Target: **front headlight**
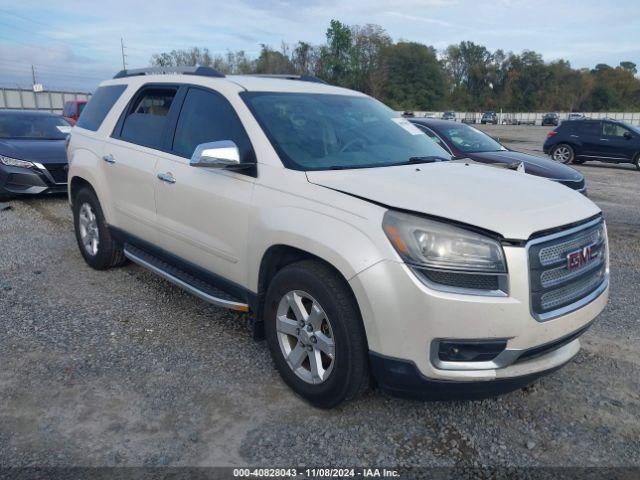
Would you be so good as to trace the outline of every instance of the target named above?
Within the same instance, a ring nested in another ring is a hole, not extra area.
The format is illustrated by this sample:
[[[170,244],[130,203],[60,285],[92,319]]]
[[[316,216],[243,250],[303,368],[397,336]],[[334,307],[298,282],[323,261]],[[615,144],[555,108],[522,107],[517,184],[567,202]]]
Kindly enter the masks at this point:
[[[33,168],[36,166],[31,162],[27,161],[13,158],[1,155],[0,156],[0,163],[4,165],[9,166],[28,168]]]
[[[419,277],[431,286],[435,284],[457,289],[496,292],[500,291],[506,293],[507,267],[502,247],[497,240],[473,231],[414,215],[393,211],[386,211],[383,222],[383,229],[397,252]]]

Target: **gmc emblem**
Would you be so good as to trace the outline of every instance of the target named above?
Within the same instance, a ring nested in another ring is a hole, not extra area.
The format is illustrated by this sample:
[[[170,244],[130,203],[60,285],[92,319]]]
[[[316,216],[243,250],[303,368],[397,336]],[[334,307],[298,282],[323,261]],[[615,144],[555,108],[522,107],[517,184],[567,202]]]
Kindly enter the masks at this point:
[[[567,270],[573,270],[579,268],[589,263],[598,256],[598,252],[594,249],[595,243],[584,247],[581,249],[571,252],[567,256]]]

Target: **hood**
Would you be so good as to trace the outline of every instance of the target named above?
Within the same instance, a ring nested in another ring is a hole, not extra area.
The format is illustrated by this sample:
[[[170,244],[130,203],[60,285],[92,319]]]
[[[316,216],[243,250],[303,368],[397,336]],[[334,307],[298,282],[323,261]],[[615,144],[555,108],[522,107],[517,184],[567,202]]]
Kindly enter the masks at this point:
[[[497,151],[491,152],[466,153],[464,156],[476,161],[484,163],[506,163],[510,164],[524,162],[526,173],[551,179],[563,181],[573,181],[578,182],[583,179],[583,175],[576,170],[563,164],[546,158],[513,151]]]
[[[38,162],[43,164],[56,163],[67,163],[65,144],[65,140],[44,140],[22,139],[0,139],[0,155],[4,155],[10,157],[18,159]]]
[[[510,239],[526,240],[536,232],[580,221],[598,214],[600,210],[595,204],[581,194],[554,182],[510,170],[493,168],[471,163],[438,162],[436,163],[391,167],[307,172],[307,178],[312,183],[383,204],[390,207],[441,217],[492,231]]]

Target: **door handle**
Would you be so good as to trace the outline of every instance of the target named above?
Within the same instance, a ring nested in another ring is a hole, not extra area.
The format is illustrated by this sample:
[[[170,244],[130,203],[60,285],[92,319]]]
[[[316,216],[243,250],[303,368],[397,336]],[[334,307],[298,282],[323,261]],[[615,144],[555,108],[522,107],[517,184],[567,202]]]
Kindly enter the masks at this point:
[[[607,141],[608,143],[609,139],[605,138],[600,138],[600,141]]]
[[[172,184],[176,183],[176,181],[175,177],[173,177],[171,173],[157,173],[157,178],[164,182]]]
[[[102,160],[110,164],[114,164],[115,162],[115,160],[112,154],[107,154],[102,156]]]

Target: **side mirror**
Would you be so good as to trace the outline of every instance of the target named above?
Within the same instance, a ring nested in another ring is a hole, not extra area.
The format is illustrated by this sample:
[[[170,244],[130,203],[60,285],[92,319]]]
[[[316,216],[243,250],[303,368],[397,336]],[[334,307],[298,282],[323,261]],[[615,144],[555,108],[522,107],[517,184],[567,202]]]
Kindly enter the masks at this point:
[[[220,141],[204,143],[197,146],[191,158],[190,165],[196,167],[225,169],[237,169],[245,167],[240,161],[240,153],[238,148],[234,141],[226,140]]]
[[[630,140],[633,138],[632,134],[630,132],[626,131],[623,135],[625,139]]]

